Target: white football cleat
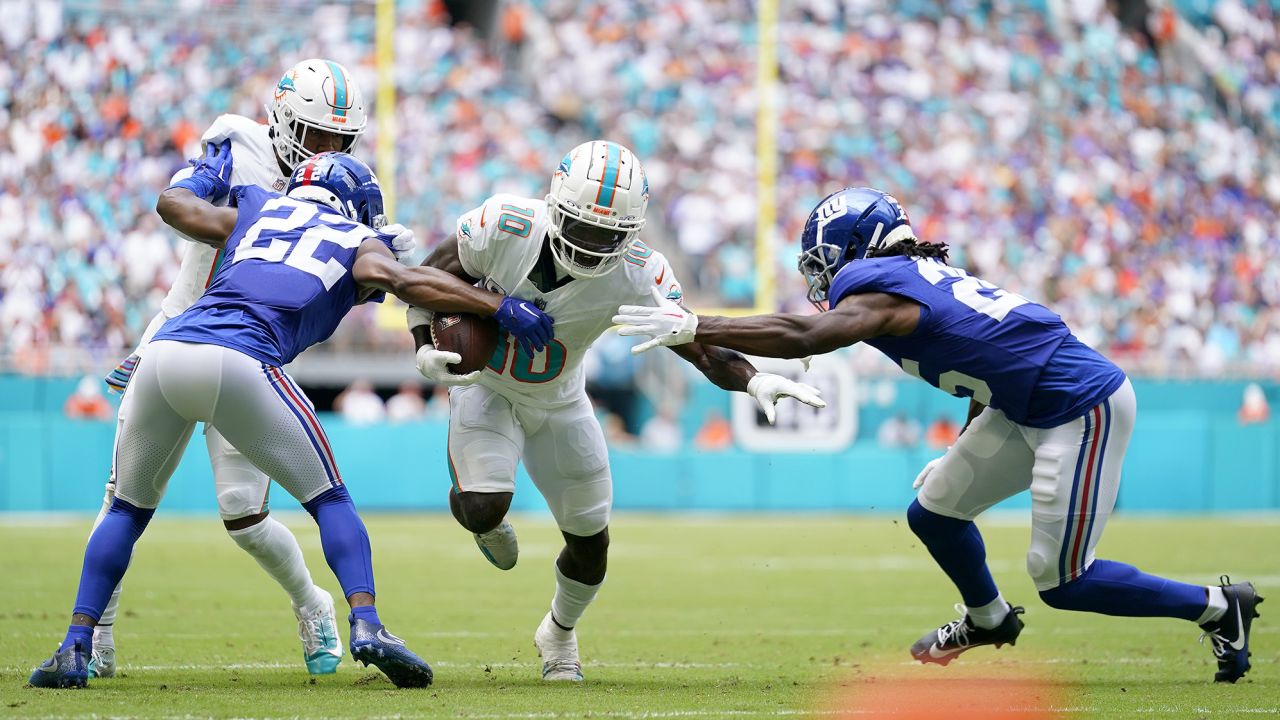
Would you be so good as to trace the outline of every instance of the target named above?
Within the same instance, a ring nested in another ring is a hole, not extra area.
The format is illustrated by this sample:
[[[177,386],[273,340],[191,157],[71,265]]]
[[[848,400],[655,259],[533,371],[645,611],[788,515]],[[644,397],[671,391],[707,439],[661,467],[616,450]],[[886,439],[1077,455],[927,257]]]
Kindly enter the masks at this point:
[[[575,631],[569,630],[567,639],[563,638],[566,632],[554,623],[550,610],[540,624],[535,633],[534,642],[539,654],[543,658],[542,679],[548,681],[563,681],[580,682],[584,679],[582,674]]]
[[[337,628],[334,603],[331,595],[317,586],[315,592],[322,600],[317,606],[304,608],[293,608],[298,621],[298,632],[304,651],[304,660],[308,671],[311,675],[334,674],[342,658],[343,651]]]
[[[94,644],[90,660],[88,664],[88,678],[111,678],[115,676],[116,668],[115,650],[113,645],[104,645]]]
[[[487,532],[474,534],[475,541],[480,550],[492,565],[502,570],[508,570],[514,567],[517,563],[519,551],[517,538],[514,528],[509,521],[504,518],[498,526]]]

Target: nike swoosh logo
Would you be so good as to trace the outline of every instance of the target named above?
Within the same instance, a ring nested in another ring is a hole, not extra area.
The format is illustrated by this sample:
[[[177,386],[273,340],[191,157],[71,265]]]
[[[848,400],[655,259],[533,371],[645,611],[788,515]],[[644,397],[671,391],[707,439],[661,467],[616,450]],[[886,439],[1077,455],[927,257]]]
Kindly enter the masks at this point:
[[[385,631],[385,628],[379,628],[375,634],[378,639],[384,642],[404,646],[404,641],[395,636]]]
[[[655,281],[655,285],[660,286],[662,283],[665,276],[666,267],[664,264],[659,275]]]
[[[947,650],[941,650],[935,645],[931,645],[929,649],[929,654],[931,658],[939,659],[948,657],[961,652],[962,648],[958,648]]]
[[[1236,619],[1238,634],[1236,640],[1227,644],[1234,650],[1239,651],[1244,648],[1245,640],[1244,625],[1242,619],[1239,602],[1237,602],[1237,621]]]

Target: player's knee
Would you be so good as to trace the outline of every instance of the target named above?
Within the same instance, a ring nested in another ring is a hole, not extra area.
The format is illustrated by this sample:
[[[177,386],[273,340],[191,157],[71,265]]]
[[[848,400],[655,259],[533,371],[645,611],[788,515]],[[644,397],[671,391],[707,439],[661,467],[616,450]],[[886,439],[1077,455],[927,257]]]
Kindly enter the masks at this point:
[[[560,571],[567,577],[591,585],[599,584],[603,580],[607,567],[608,548],[611,543],[607,527],[597,533],[587,536],[576,535],[562,531],[566,544],[557,562]]]
[[[263,505],[263,493],[262,488],[242,486],[220,488],[217,493],[219,513],[224,523],[260,513]]]
[[[923,507],[918,500],[913,500],[907,511],[908,525],[915,535],[927,544],[935,541],[948,539],[965,531],[971,522],[948,517],[933,512]]]
[[[1029,575],[1039,588],[1057,580],[1056,569],[1051,560],[1045,553],[1032,548],[1026,555],[1026,568]]]
[[[491,493],[479,492],[459,492],[454,488],[450,488],[449,499],[451,512],[460,525],[474,533],[482,533],[491,530],[499,525],[509,510],[512,499],[512,493],[508,492]]]
[[[261,524],[268,516],[268,512],[263,512],[232,519],[224,518],[223,523],[226,530],[231,533],[247,530]]]

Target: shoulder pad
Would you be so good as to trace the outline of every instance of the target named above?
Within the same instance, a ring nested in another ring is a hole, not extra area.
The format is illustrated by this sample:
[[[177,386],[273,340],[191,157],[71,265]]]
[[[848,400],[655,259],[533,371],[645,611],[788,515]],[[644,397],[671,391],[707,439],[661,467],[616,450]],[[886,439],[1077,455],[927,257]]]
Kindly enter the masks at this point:
[[[235,139],[244,136],[261,128],[261,124],[241,115],[229,114],[222,114],[214,122],[203,134],[201,138],[201,142],[216,142],[229,138]]]

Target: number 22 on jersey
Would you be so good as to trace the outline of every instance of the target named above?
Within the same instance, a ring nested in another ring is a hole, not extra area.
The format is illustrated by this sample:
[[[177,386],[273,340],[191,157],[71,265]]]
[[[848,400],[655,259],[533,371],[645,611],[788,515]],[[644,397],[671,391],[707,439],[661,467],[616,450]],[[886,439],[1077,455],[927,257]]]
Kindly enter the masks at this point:
[[[921,276],[930,283],[941,288],[947,279],[954,278],[955,282],[946,287],[958,301],[977,312],[987,316],[998,322],[1003,321],[1014,308],[1030,303],[1027,299],[1015,293],[1011,293],[971,275],[962,269],[949,266],[936,260],[922,258],[916,260],[916,267]],[[968,396],[985,405],[992,404],[992,390],[986,381],[956,370],[943,370],[938,375],[936,386],[955,396]],[[918,361],[903,357],[900,366],[909,374],[924,380]]]
[[[315,256],[322,242],[329,242],[347,249],[357,248],[365,239],[375,234],[373,230],[332,213],[318,214],[321,208],[313,203],[294,200],[286,197],[276,197],[263,204],[261,211],[263,215],[250,227],[236,249],[233,263],[254,259],[269,262],[280,262],[318,278],[328,291],[346,274],[347,268],[331,256],[323,260]],[[305,230],[295,242],[281,238],[281,234],[297,230],[315,217],[318,222]],[[266,213],[288,211],[287,215],[270,215]],[[338,226],[351,226],[344,230]]]

